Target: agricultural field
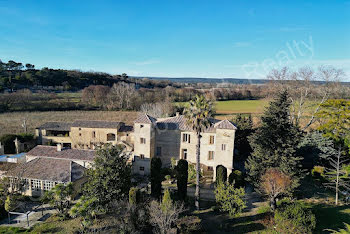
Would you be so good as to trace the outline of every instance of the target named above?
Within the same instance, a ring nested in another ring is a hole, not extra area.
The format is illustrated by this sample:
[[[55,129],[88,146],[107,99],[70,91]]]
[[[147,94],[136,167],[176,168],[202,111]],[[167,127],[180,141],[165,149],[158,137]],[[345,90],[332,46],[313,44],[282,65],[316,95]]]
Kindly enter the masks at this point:
[[[262,99],[258,100],[235,100],[223,101],[219,101],[215,103],[216,111],[219,114],[233,114],[238,113],[261,114],[264,110],[264,108],[268,105],[269,101],[269,100],[265,99]]]

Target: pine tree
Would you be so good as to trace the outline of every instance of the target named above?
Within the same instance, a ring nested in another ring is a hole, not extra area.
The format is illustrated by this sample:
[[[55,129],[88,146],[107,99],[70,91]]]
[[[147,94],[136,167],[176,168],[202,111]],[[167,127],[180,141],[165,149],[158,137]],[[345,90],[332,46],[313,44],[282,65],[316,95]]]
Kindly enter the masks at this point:
[[[293,125],[290,116],[290,103],[287,91],[283,91],[270,103],[269,107],[265,110],[264,114],[261,118],[261,125],[257,130],[250,138],[250,143],[253,150],[252,154],[249,156],[245,166],[247,171],[249,181],[258,188],[262,176],[267,168],[277,168],[282,172],[294,179],[293,182],[293,187],[298,186],[298,179],[300,176],[300,162],[301,158],[296,155],[296,151],[301,135],[297,127]]]
[[[96,152],[96,158],[95,156],[93,167],[87,170],[87,174],[88,180],[84,187],[84,195],[89,199],[95,199],[97,204],[98,208],[107,211],[113,202],[122,200],[128,197],[131,182],[131,169],[127,162],[129,155],[123,152],[123,148],[119,146],[114,146],[107,144]]]

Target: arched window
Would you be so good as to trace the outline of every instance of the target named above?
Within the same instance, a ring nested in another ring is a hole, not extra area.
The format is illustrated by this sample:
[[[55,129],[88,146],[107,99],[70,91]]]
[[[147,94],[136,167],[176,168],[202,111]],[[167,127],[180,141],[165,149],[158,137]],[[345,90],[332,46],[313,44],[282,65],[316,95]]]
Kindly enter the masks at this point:
[[[115,134],[111,133],[108,133],[107,136],[107,141],[115,141],[116,139],[116,138]]]

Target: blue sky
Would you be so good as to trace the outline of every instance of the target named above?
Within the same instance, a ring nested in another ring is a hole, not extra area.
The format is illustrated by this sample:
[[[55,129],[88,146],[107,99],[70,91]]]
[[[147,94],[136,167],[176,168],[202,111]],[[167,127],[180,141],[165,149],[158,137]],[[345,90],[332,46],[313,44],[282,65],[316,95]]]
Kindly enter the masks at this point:
[[[39,68],[44,67],[101,71],[115,74],[124,73],[139,76],[187,77],[228,77],[263,78],[272,67],[287,66],[295,68],[306,65],[314,67],[321,65],[332,65],[343,69],[350,75],[350,1],[331,0],[297,1],[252,1],[190,0],[182,1],[176,0],[146,1],[82,1],[66,0],[34,1],[0,0],[0,58],[4,61],[11,59],[19,62],[35,64]]]

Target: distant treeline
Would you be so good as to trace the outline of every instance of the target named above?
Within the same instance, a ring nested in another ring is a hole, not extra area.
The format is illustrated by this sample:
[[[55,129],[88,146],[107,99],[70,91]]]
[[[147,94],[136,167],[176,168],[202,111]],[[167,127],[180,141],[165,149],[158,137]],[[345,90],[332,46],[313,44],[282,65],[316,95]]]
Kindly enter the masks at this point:
[[[120,75],[112,75],[107,73],[97,72],[84,72],[76,70],[51,69],[46,67],[41,69],[35,69],[35,65],[28,63],[24,65],[22,63],[11,60],[6,63],[0,60],[0,91],[7,91],[11,92],[14,90],[24,89],[25,88],[33,90],[58,90],[73,91],[80,90],[91,85],[103,85],[111,87],[114,84],[119,82],[132,83],[140,87],[149,88],[162,88],[174,85],[172,82],[165,80],[151,80],[146,78],[142,79],[130,78],[124,73]],[[177,83],[175,86],[179,86]]]

